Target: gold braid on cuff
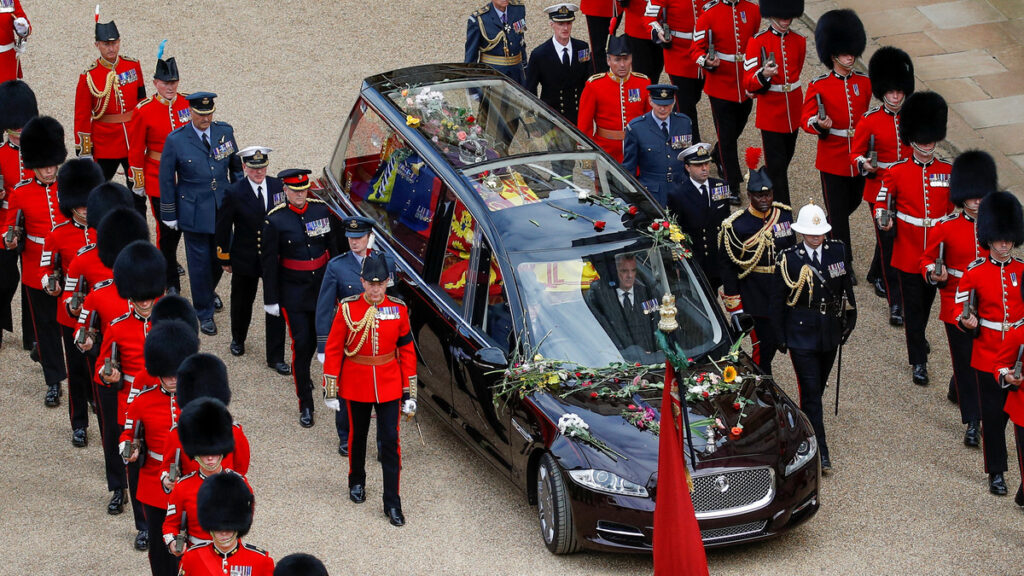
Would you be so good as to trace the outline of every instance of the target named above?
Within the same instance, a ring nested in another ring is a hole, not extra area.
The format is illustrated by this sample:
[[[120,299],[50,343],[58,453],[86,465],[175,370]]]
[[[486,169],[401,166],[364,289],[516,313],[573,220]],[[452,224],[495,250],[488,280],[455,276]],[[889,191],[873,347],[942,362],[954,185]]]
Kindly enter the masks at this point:
[[[338,391],[337,378],[334,376],[324,375],[323,379],[323,383],[325,399],[336,399],[338,396]]]

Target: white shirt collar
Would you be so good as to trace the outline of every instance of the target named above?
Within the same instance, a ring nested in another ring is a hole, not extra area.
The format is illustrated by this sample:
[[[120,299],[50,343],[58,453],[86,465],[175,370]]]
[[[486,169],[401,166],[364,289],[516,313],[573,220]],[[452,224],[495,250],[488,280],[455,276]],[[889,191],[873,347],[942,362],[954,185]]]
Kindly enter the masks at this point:
[[[807,252],[809,256],[813,257],[816,253],[818,258],[819,262],[821,261],[821,256],[822,254],[820,245],[817,249],[813,249],[805,243],[803,243],[804,248]]]
[[[701,186],[708,186],[708,185],[708,181],[706,181],[702,184],[695,180],[691,177],[690,179],[695,188],[699,191],[701,190]],[[708,191],[710,194],[710,188],[708,187]]]
[[[190,123],[193,129],[196,133],[201,142],[203,134],[206,134],[212,145],[212,136],[210,132],[210,127],[203,131],[199,130],[193,123]]]
[[[266,181],[265,179],[263,183],[258,184],[252,180],[248,178],[246,178],[250,184],[254,194],[257,192],[257,187],[262,186],[265,194],[267,190]]]
[[[571,63],[573,57],[571,44],[571,40],[566,44],[560,44],[554,36],[552,38],[552,42],[555,48],[557,57],[561,60],[563,53],[563,49],[568,49],[568,56]]]

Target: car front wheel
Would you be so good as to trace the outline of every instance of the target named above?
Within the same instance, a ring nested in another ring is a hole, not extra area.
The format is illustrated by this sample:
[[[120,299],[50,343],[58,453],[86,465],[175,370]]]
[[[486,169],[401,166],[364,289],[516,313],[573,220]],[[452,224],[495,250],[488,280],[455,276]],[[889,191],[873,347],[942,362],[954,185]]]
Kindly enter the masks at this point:
[[[555,459],[547,452],[542,456],[537,476],[538,511],[541,534],[548,549],[555,554],[567,554],[575,552],[579,549],[572,519],[572,511],[564,478]]]

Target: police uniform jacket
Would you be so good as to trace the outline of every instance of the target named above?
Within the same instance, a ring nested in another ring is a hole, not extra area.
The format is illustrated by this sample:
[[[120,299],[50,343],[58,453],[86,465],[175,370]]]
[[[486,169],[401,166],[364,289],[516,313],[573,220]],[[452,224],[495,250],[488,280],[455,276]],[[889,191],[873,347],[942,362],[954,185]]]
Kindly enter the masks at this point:
[[[232,266],[232,273],[250,276],[262,276],[259,247],[259,238],[269,211],[274,209],[278,203],[283,202],[283,185],[280,179],[272,177],[266,177],[263,183],[263,200],[256,196],[255,190],[248,178],[241,178],[230,186],[225,193],[224,201],[217,215],[216,235],[217,257],[221,265]]]
[[[14,45],[19,38],[14,28],[14,20],[19,17],[28,19],[22,6],[20,0],[12,0],[7,2],[0,2],[0,83],[22,77],[22,71]],[[28,28],[31,34],[31,23]]]
[[[931,283],[930,273],[934,270],[940,243],[943,247],[944,266],[947,272],[948,280],[945,285],[939,287],[940,301],[940,320],[949,324],[957,324],[958,319],[955,313],[955,293],[960,280],[970,264],[980,258],[987,258],[990,250],[978,244],[976,233],[976,220],[962,210],[940,219],[929,235],[928,246],[920,257],[920,268],[926,282]]]
[[[41,277],[40,266],[45,239],[53,229],[68,220],[59,210],[56,182],[46,185],[35,179],[18,184],[8,199],[8,209],[3,231],[14,225],[18,210],[22,210],[24,217],[24,229],[23,250],[21,254],[21,263],[22,267],[21,280],[23,285],[39,290],[41,287],[39,281]]]
[[[920,274],[920,255],[927,248],[931,228],[937,224],[938,220],[953,212],[954,207],[949,198],[949,181],[952,165],[944,160],[934,159],[926,163],[919,162],[916,158],[909,158],[896,164],[886,172],[875,206],[875,218],[886,207],[888,196],[893,196],[892,205],[895,212],[893,223],[895,234],[891,265],[899,270],[912,274]]]
[[[240,163],[237,157],[237,146],[231,124],[215,121],[209,127],[210,150],[205,147],[191,122],[171,132],[165,142],[159,168],[161,218],[164,222],[177,221],[180,231],[214,235],[216,210],[221,206],[226,189],[234,178],[232,173]]]
[[[336,253],[336,230],[341,227],[333,225],[330,211],[321,200],[309,197],[303,208],[299,209],[285,202],[272,209],[266,216],[260,242],[264,298],[266,305],[279,304],[287,310],[304,311],[314,311],[327,264],[332,254]]]
[[[689,179],[683,162],[677,158],[680,152],[692,144],[692,127],[690,119],[684,114],[672,113],[668,120],[668,139],[661,129],[661,121],[654,117],[653,111],[634,119],[627,125],[624,146],[623,167],[629,172],[635,174],[639,172],[638,179],[657,201],[660,206],[665,207],[670,193],[680,179]]]
[[[768,318],[772,317],[772,308],[777,305],[775,274],[777,255],[796,244],[795,235],[791,229],[792,219],[791,209],[784,204],[775,203],[767,213],[758,213],[751,207],[734,213],[723,222],[719,236],[721,273],[725,297],[730,313],[745,312],[755,316]],[[736,306],[729,307],[728,303],[732,297],[737,297]]]
[[[658,16],[644,16],[643,20],[647,33],[652,41],[660,41],[651,23],[664,21],[670,31],[671,41],[667,46],[663,46],[665,70],[668,75],[694,79],[699,78],[699,68],[690,57],[696,21],[703,12],[704,1],[696,0],[651,0],[650,5],[661,7]]]
[[[58,272],[59,263],[59,274],[66,280],[59,286],[65,292],[69,285],[73,291],[77,283],[77,278],[71,280],[67,273],[70,269],[73,262],[81,250],[95,240],[95,231],[72,219],[58,225],[45,239],[40,262],[38,286],[45,290],[48,277]],[[77,318],[71,318],[65,306],[58,306],[57,319],[62,326],[75,327],[77,322]],[[64,296],[71,297],[69,293],[56,296],[63,301]],[[59,259],[54,256],[59,254]]]
[[[823,352],[835,349],[840,345],[845,319],[855,312],[855,301],[851,278],[846,269],[845,247],[841,241],[827,240],[821,246],[821,265],[816,267],[802,242],[782,252],[778,259],[776,277],[778,300],[773,308],[775,328],[780,331],[779,340],[790,348]]]
[[[520,0],[511,0],[506,9],[506,23],[502,24],[500,16],[495,8],[489,2],[470,16],[467,25],[465,48],[465,63],[479,62],[488,65],[523,85],[525,79],[526,51],[526,9]]]
[[[331,259],[328,263],[318,297],[316,311],[317,352],[323,353],[337,309],[338,304],[341,300],[363,293],[363,288],[361,282],[361,260],[352,251],[348,251]],[[389,275],[393,275],[396,270],[396,266],[390,254],[383,252]],[[388,283],[389,287],[393,285],[393,280],[389,279]],[[368,255],[372,249],[367,251]]]
[[[379,304],[373,305],[362,295],[346,298],[340,304],[326,344],[323,382],[327,398],[339,396],[347,400],[368,403],[382,403],[401,399],[404,395],[413,393],[416,385],[416,354],[406,306],[401,300],[388,296]]]
[[[721,224],[730,214],[731,208],[729,202],[730,195],[727,183],[720,179],[709,178],[706,183],[710,197],[703,195],[685,173],[669,196],[667,209],[677,216],[681,230],[690,236],[692,242],[693,260],[702,268],[709,279],[714,280],[719,277],[718,246],[718,235]]]
[[[712,70],[704,70],[705,79],[704,92],[709,96],[733,102],[745,102],[748,98],[743,84],[744,70],[743,66],[748,42],[759,29],[761,20],[759,9],[757,5],[747,0],[713,0],[703,6],[703,12],[698,19],[691,48],[690,59],[698,65],[702,65],[708,52],[709,42],[708,36],[709,32],[720,62],[718,67]]]
[[[800,77],[804,65],[806,53],[806,37],[794,32],[781,33],[771,26],[755,35],[747,44],[744,66],[744,87],[757,98],[756,127],[761,130],[782,133],[793,133],[799,129],[803,102],[803,93]],[[760,56],[762,47],[767,55],[773,53],[778,73],[768,80],[760,73],[764,66]]]
[[[274,571],[274,561],[265,550],[250,544],[242,543],[240,538],[237,547],[228,553],[222,553],[211,543],[204,544],[188,550],[182,557],[179,569],[179,576],[219,576],[223,574],[253,576],[272,576]]]
[[[138,60],[120,55],[113,64],[99,57],[80,75],[76,91],[74,112],[75,148],[80,155],[91,155],[96,158],[128,158],[129,138],[133,125],[133,114],[138,103],[146,98],[145,78]]]
[[[144,100],[137,105],[130,140],[130,148],[128,154],[132,182],[135,190],[144,190],[149,197],[160,198],[159,169],[164,144],[170,132],[191,122],[191,110],[185,94],[177,93],[173,101],[168,101],[158,94]]]
[[[177,437],[176,424],[178,414],[174,393],[169,393],[159,386],[148,386],[140,392],[128,408],[119,443],[131,443],[135,435],[136,424],[141,422],[142,437],[143,442],[137,462],[141,462],[137,493],[137,499],[144,504],[162,509],[166,509],[168,499],[161,482],[160,472],[166,442],[172,433]]]
[[[649,111],[650,106],[646,88],[651,82],[645,75],[633,72],[624,80],[609,72],[594,75],[589,78],[581,96],[577,125],[579,129],[619,163],[623,162],[623,141],[625,137],[625,128],[631,120]]]
[[[534,49],[530,56],[526,71],[526,89],[536,94],[540,86],[540,99],[557,111],[566,119],[573,124],[577,122],[579,105],[583,89],[589,77],[594,74],[594,64],[589,45],[582,40],[571,38],[569,47],[570,63],[567,69],[562,63],[562,53],[556,50],[553,40],[549,39]]]
[[[870,80],[866,74],[855,70],[846,76],[841,76],[833,70],[810,81],[803,105],[801,117],[801,125],[806,132],[818,135],[817,151],[815,166],[819,171],[840,176],[853,177],[860,173],[850,164],[850,156],[853,150],[853,139],[856,128],[863,115],[868,109],[872,95]],[[828,130],[821,129],[816,122],[818,114],[817,95],[821,95],[826,114],[833,120],[832,128]]]
[[[975,290],[977,306],[976,316],[980,325],[972,347],[971,367],[983,372],[995,372],[997,356],[1002,345],[1009,338],[1008,333],[1022,330],[1021,325],[1024,320],[1024,301],[1021,284],[1024,279],[1024,260],[1014,256],[1005,262],[998,262],[990,256],[972,263],[960,281],[956,291],[954,314],[959,318],[970,298],[970,291]]]
[[[850,161],[855,171],[866,177],[863,196],[864,201],[872,204],[876,202],[887,169],[912,154],[912,148],[902,143],[899,134],[900,114],[882,106],[877,106],[865,113],[858,124],[853,139]],[[871,136],[874,136],[874,144],[878,159],[878,169],[872,174],[866,173],[858,162],[858,158],[868,156]]]

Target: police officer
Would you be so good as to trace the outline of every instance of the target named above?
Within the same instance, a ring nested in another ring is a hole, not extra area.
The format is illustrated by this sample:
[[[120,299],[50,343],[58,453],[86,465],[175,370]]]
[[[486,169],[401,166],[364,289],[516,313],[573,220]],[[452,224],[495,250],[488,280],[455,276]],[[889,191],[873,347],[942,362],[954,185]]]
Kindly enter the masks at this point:
[[[231,301],[230,312],[232,339],[230,349],[232,355],[241,357],[245,352],[245,343],[252,317],[252,309],[262,272],[259,250],[259,236],[265,222],[267,213],[283,200],[283,186],[280,179],[266,176],[271,148],[251,146],[239,152],[245,177],[232,184],[225,193],[224,201],[217,215],[216,235],[217,257],[222,269],[231,274]],[[284,360],[285,323],[281,317],[266,314],[266,363],[282,375],[291,375],[291,368]]]
[[[730,189],[724,180],[709,177],[712,158],[711,147],[708,143],[698,143],[683,150],[678,156],[683,160],[686,173],[676,184],[669,196],[667,210],[677,216],[680,227],[692,240],[693,260],[701,267],[713,288],[721,284],[718,253],[718,235],[721,224],[730,214]]]
[[[292,372],[300,410],[299,424],[307,428],[312,427],[314,423],[310,365],[316,352],[317,340],[315,326],[316,302],[329,258],[337,252],[336,243],[337,226],[332,226],[330,210],[319,198],[306,198],[310,187],[309,169],[288,169],[277,174],[283,183],[287,201],[273,208],[266,217],[260,240],[265,312],[273,316],[283,316],[293,341]]]
[[[20,0],[11,0],[0,4],[0,82],[22,78],[23,72],[20,61],[20,56],[24,48],[24,43],[32,31],[30,23],[24,10],[21,5]]]
[[[161,218],[168,227],[181,230],[184,235],[192,298],[204,334],[213,335],[218,332],[212,315],[220,300],[213,292],[223,272],[215,258],[215,231],[216,213],[237,167],[237,147],[231,125],[213,120],[216,94],[208,92],[197,92],[188,96],[192,122],[171,132],[166,141],[160,163]]]
[[[546,8],[554,35],[551,40],[536,47],[532,52],[527,66],[525,87],[535,94],[540,86],[540,99],[559,112],[565,119],[574,124],[577,120],[580,98],[587,79],[595,73],[594,62],[590,48],[586,42],[570,37],[578,9],[576,5],[562,3]]]
[[[317,354],[319,360],[323,364],[325,347],[336,313],[340,300],[363,293],[360,276],[363,261],[372,250],[370,245],[374,236],[372,231],[373,221],[365,217],[355,216],[345,220],[343,224],[344,231],[350,250],[333,258],[328,263],[318,297],[316,312]],[[348,456],[348,415],[343,404],[336,414],[336,426],[339,438],[339,455]],[[389,275],[388,286],[393,285],[392,276],[395,271],[395,266],[389,255],[385,254]]]
[[[823,419],[822,396],[840,346],[845,343],[855,327],[857,315],[852,283],[847,270],[845,248],[840,241],[824,239],[831,227],[820,207],[810,204],[801,209],[792,229],[802,235],[802,242],[779,254],[776,277],[775,326],[778,331],[779,349],[784,352],[788,349],[798,383],[801,409],[808,417],[814,430],[821,456],[821,471],[828,472],[832,468]]]
[[[410,419],[416,412],[416,355],[406,305],[401,301],[385,294],[389,271],[382,254],[374,253],[364,258],[361,275],[364,293],[341,301],[326,345],[323,382],[325,403],[336,411],[340,409],[339,396],[346,401],[350,420],[349,495],[353,503],[365,502],[365,451],[371,409],[377,413],[377,433],[381,443],[380,459],[382,463],[384,491],[383,496],[384,512],[393,526],[402,526],[405,522],[399,494],[400,456],[399,431],[399,409]]]
[[[143,73],[138,60],[120,55],[120,35],[115,22],[100,23],[97,19],[95,26],[95,44],[100,56],[80,75],[76,89],[74,115],[75,147],[76,155],[94,158],[101,167],[107,180],[112,179],[118,168],[122,167],[127,179],[131,173],[128,159],[133,116],[137,104],[147,97]],[[145,216],[145,194],[140,190],[135,200],[135,207]]]
[[[639,171],[639,180],[662,207],[666,206],[669,194],[679,180],[685,177],[684,163],[679,157],[681,151],[692,145],[691,121],[685,115],[674,112],[676,86],[669,84],[655,84],[647,87],[650,111],[632,120],[626,127],[623,166],[628,172],[635,174]]]
[[[621,163],[623,159],[623,142],[625,138],[625,128],[631,120],[651,110],[649,100],[643,96],[643,91],[650,83],[647,77],[632,70],[632,54],[624,37],[613,36],[608,40],[607,53],[608,72],[594,75],[589,78],[581,96],[577,125],[580,130],[617,161]]]
[[[526,49],[525,37],[526,27],[526,10],[521,0],[493,0],[470,15],[467,25],[465,48],[465,62],[485,64],[504,74],[521,85],[525,83]]]
[[[796,243],[792,228],[792,214],[789,206],[773,201],[773,184],[767,174],[767,167],[758,169],[754,159],[747,180],[747,190],[750,203],[746,210],[735,212],[722,223],[719,238],[721,271],[723,283],[723,299],[730,314],[748,313],[754,318],[754,330],[752,334],[753,358],[765,374],[772,374],[772,361],[778,348],[778,328],[772,324],[774,307],[778,299],[774,297],[776,260],[778,254]]]

